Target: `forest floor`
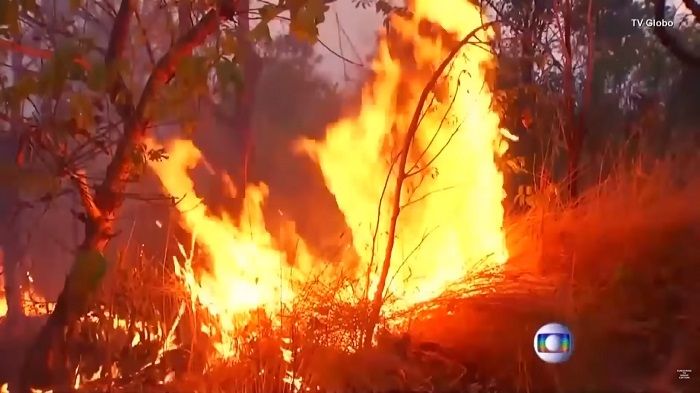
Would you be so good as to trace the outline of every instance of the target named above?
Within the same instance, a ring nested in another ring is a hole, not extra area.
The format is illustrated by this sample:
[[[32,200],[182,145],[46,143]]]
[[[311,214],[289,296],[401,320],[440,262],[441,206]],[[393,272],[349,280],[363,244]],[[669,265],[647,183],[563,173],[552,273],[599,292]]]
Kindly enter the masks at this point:
[[[679,172],[678,166],[666,166],[643,175],[628,176],[588,192],[576,206],[556,206],[556,201],[543,193],[529,212],[516,218],[508,225],[512,258],[501,281],[489,293],[460,299],[441,299],[438,306],[414,320],[402,335],[386,335],[375,348],[350,354],[319,350],[304,355],[307,380],[312,380],[321,392],[608,392],[700,392],[700,294],[700,178]],[[532,347],[534,333],[542,324],[555,321],[567,324],[574,335],[574,354],[569,362],[557,365],[545,364],[536,357]],[[213,372],[206,375],[186,375],[169,385],[152,387],[152,391],[168,392],[217,391],[283,392],[291,389],[262,388],[266,384],[254,382],[251,388],[231,382],[240,388],[224,389],[226,379]],[[31,321],[19,336],[0,333],[0,385],[9,378],[38,322]],[[691,370],[689,379],[679,379],[679,370]]]

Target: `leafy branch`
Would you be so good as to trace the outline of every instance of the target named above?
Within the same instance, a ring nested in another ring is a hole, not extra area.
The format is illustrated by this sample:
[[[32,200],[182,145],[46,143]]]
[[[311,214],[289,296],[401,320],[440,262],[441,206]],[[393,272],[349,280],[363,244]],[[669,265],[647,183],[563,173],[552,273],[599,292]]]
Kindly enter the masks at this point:
[[[179,63],[186,57],[211,34],[216,31],[223,8],[209,10],[187,34],[183,35],[157,63],[150,76],[136,106],[133,106],[131,96],[117,68],[125,49],[133,10],[132,0],[122,0],[111,34],[105,60],[109,75],[109,93],[124,121],[123,132],[103,180],[93,196],[89,188],[84,172],[76,171],[72,177],[81,197],[82,204],[86,212],[84,240],[80,248],[81,252],[66,280],[64,287],[57,300],[55,309],[40,332],[35,343],[30,349],[22,370],[22,389],[28,391],[30,386],[52,386],[60,376],[60,365],[51,360],[64,353],[65,330],[82,314],[92,294],[103,276],[104,259],[101,255],[108,242],[114,235],[114,223],[125,198],[125,191],[135,166],[133,154],[144,142],[147,131],[154,121],[148,109],[156,100],[159,92],[172,78]]]

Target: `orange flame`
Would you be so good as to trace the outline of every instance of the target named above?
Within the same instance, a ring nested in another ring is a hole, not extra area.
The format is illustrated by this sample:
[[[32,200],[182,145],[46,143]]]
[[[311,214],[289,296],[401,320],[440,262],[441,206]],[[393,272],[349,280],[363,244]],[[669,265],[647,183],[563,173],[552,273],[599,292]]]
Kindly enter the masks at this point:
[[[432,299],[467,274],[481,262],[493,266],[504,264],[508,257],[503,228],[503,177],[494,161],[507,150],[506,131],[499,128],[499,116],[491,108],[491,93],[486,82],[486,67],[494,62],[492,54],[481,46],[465,46],[449,67],[440,87],[448,93],[431,100],[415,139],[406,170],[412,174],[405,184],[388,288],[400,301],[398,308]],[[391,160],[397,154],[421,92],[436,67],[448,54],[454,43],[483,23],[478,8],[464,0],[416,0],[409,3],[413,15],[409,18],[392,18],[392,25],[398,37],[382,36],[373,66],[374,78],[364,89],[362,105],[357,116],[344,119],[329,127],[324,141],[302,140],[295,146],[319,164],[327,187],[334,196],[353,234],[353,245],[362,262],[355,275],[361,279],[370,270],[370,288],[377,286],[376,261],[381,259],[387,236],[391,206],[391,190],[397,171]],[[175,270],[190,291],[193,302],[206,309],[215,320],[212,326],[202,326],[202,332],[218,331],[218,353],[224,357],[235,356],[234,344],[237,330],[250,321],[250,311],[262,309],[271,315],[294,298],[293,282],[308,275],[322,261],[315,261],[302,241],[293,265],[277,241],[266,229],[261,208],[269,192],[266,184],[246,185],[241,216],[214,215],[196,192],[189,170],[204,162],[201,152],[190,141],[173,140],[165,144],[170,159],[150,164],[168,192],[181,199],[177,205],[183,225],[194,235],[196,242],[206,253],[211,266],[206,272],[194,272],[191,254],[180,244],[181,256],[175,258]],[[483,31],[475,36],[484,43],[490,39],[491,31]],[[396,43],[411,50],[399,55],[393,52]],[[425,31],[425,25],[442,26],[443,32]]]
[[[7,302],[5,298],[4,293],[0,293],[0,318],[4,317],[7,313]]]
[[[47,299],[36,291],[33,284],[33,277],[27,272],[27,286],[20,286],[20,302],[24,316],[38,316],[47,315],[52,312],[56,303],[47,301]],[[4,291],[4,277],[0,274],[0,318],[1,318],[7,315],[8,309],[7,300]]]
[[[508,257],[503,229],[503,178],[494,160],[507,149],[497,114],[491,108],[491,94],[485,80],[485,65],[493,64],[493,55],[482,47],[467,45],[449,66],[443,87],[449,90],[449,98],[436,97],[424,115],[414,141],[406,170],[412,174],[405,185],[389,277],[394,277],[390,290],[399,297],[404,306],[431,299],[439,294],[452,282],[463,277],[478,263],[503,264]],[[323,142],[304,140],[298,146],[317,162],[323,173],[328,189],[332,192],[352,231],[355,246],[367,268],[373,270],[371,288],[377,288],[376,260],[382,261],[392,207],[392,191],[398,169],[391,159],[397,155],[421,93],[432,72],[452,49],[443,37],[423,33],[421,22],[435,23],[453,35],[452,40],[460,40],[483,23],[478,8],[464,0],[419,0],[412,2],[412,19],[395,17],[391,22],[402,46],[410,45],[411,55],[393,56],[386,36],[381,40],[373,67],[376,79],[363,90],[361,110],[356,117],[343,119],[329,128]],[[490,33],[485,31],[475,36],[483,42],[489,41]]]
[[[187,286],[194,302],[205,308],[216,319],[221,341],[217,345],[220,354],[228,358],[235,354],[233,347],[235,332],[251,320],[247,313],[261,308],[271,315],[294,297],[291,284],[295,278],[303,278],[304,266],[310,266],[304,243],[299,245],[297,265],[288,267],[286,255],[266,229],[261,209],[268,192],[267,185],[249,185],[246,190],[243,208],[239,218],[213,215],[194,190],[194,183],[187,172],[201,163],[201,152],[189,141],[175,140],[165,145],[169,155],[169,160],[150,164],[165,187],[172,195],[183,196],[177,205],[184,226],[192,232],[197,242],[207,254],[211,263],[211,270],[196,275],[191,266],[191,257],[180,244],[182,256],[174,260],[176,270]],[[206,327],[202,330],[208,332],[210,328]]]

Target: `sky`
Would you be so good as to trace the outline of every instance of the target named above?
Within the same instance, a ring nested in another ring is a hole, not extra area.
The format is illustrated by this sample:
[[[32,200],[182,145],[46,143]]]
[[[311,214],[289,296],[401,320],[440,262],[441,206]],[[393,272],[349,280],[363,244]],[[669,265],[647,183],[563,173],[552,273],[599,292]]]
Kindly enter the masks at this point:
[[[315,44],[315,49],[322,59],[318,67],[319,73],[342,85],[345,81],[346,72],[351,80],[362,68],[345,62],[345,69],[343,65],[344,61],[333,52],[341,54],[348,59],[358,63],[368,64],[367,59],[373,54],[377,40],[377,33],[382,26],[383,16],[377,12],[373,6],[365,9],[356,7],[351,0],[337,0],[330,4],[330,8],[326,14],[324,22],[319,25],[319,43]],[[273,34],[288,34],[288,28],[285,21],[269,25]]]
[[[372,55],[375,49],[377,40],[377,34],[382,25],[383,17],[372,7],[365,9],[357,8],[348,0],[339,0],[332,3],[325,20],[319,27],[319,37],[320,41],[335,52],[342,53],[345,57],[358,63],[368,64],[367,58]],[[323,46],[320,42],[316,46],[316,50],[322,57],[322,61],[319,65],[319,71],[333,80],[342,83],[346,77],[343,66],[344,61]],[[350,76],[360,68],[355,65],[346,63],[345,69]],[[358,54],[362,57],[358,60]]]
[[[325,20],[319,27],[319,38],[327,47],[340,54],[338,20],[344,33],[340,32],[342,40],[342,53],[348,58],[354,61],[358,60],[352,49],[352,45],[361,56],[364,63],[368,65],[367,58],[373,54],[377,40],[377,34],[382,25],[383,15],[377,13],[373,6],[366,9],[357,8],[353,5],[351,0],[337,0],[332,3]],[[332,53],[321,44],[316,44],[315,48],[317,52],[323,59],[319,67],[319,72],[328,77],[333,81],[341,84],[345,81],[343,63],[340,58]],[[667,0],[667,4],[672,5],[678,8],[677,21],[683,15],[689,13],[682,0]],[[352,79],[353,72],[358,72],[358,67],[347,63],[345,69]]]

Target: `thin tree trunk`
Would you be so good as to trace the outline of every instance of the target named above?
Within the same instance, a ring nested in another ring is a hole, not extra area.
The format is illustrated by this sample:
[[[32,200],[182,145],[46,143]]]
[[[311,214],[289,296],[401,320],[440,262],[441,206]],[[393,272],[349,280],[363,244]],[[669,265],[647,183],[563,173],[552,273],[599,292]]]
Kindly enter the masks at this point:
[[[2,224],[0,243],[4,254],[1,259],[3,270],[5,298],[7,305],[7,323],[10,328],[15,327],[18,321],[24,316],[21,301],[21,296],[19,282],[19,265],[22,255],[21,237],[18,228],[17,212],[19,201],[19,190],[11,186],[1,191],[3,195],[0,199],[0,217]],[[23,164],[23,157],[17,153],[20,148],[20,136],[22,132],[22,118],[21,107],[11,113],[10,124],[10,135],[7,139],[0,142],[0,158],[6,165],[18,168]],[[11,55],[13,79],[18,80],[21,76],[21,63],[24,56],[20,53],[16,52]]]
[[[7,188],[0,190],[0,217],[2,228],[0,228],[0,268],[4,282],[4,295],[7,306],[6,323],[8,327],[14,328],[23,315],[19,282],[19,263],[21,259],[21,238],[15,211],[18,207],[19,196],[13,185],[7,185]],[[0,141],[0,162],[8,166],[14,165],[13,157],[18,145],[16,138],[12,137]]]
[[[402,149],[400,153],[392,204],[392,212],[388,232],[388,240],[385,250],[381,273],[371,306],[369,319],[367,328],[365,332],[363,346],[367,347],[371,346],[373,335],[381,313],[388,274],[390,269],[396,234],[401,207],[401,201],[403,190],[403,184],[408,175],[406,167],[409,151],[418,129],[425,104],[430,92],[434,91],[437,82],[453,59],[478,31],[488,28],[492,23],[486,23],[472,31],[454,48],[438,67],[424,88],[418,100],[416,108],[403,141]]]
[[[565,120],[565,134],[568,153],[567,175],[569,196],[572,201],[577,198],[579,190],[579,164],[581,152],[579,129],[576,119],[575,96],[575,82],[573,70],[573,54],[571,38],[571,19],[572,5],[570,0],[565,0],[563,6],[563,40],[564,44],[563,53],[564,58],[563,75],[564,112]]]
[[[506,182],[516,181],[509,189],[511,194],[516,193],[519,186],[526,185],[533,185],[535,181],[536,168],[540,165],[538,142],[534,133],[530,130],[532,114],[532,109],[535,103],[534,81],[535,43],[538,38],[537,23],[539,19],[541,10],[534,1],[530,1],[526,7],[526,15],[523,21],[523,27],[520,42],[521,55],[519,63],[520,79],[520,93],[518,97],[517,107],[521,120],[517,123],[515,132],[518,137],[518,143],[513,146],[513,151],[518,155],[532,158],[527,163],[527,169],[534,169],[521,174],[513,174],[512,179],[506,179]],[[517,211],[524,207],[513,202],[509,197],[506,206]]]
[[[241,0],[238,4],[238,25],[236,33],[240,59],[240,63],[243,76],[243,84],[236,90],[235,101],[235,110],[233,120],[233,127],[241,142],[242,154],[241,168],[242,172],[241,180],[243,189],[248,182],[254,149],[252,123],[255,100],[255,92],[260,75],[262,63],[249,36],[250,32],[250,0]]]
[[[21,295],[18,280],[18,267],[21,256],[20,245],[20,239],[16,230],[6,230],[2,238],[2,242],[3,246],[0,250],[0,264],[4,281],[4,294],[7,305],[6,323],[10,327],[14,327],[23,315],[23,311],[21,303]],[[12,201],[12,197],[7,198],[2,198],[2,203],[7,203],[7,207],[17,206]],[[9,229],[11,229],[16,225],[9,223],[2,225]],[[3,214],[4,218],[8,216]]]
[[[564,11],[564,72],[563,79],[567,134],[568,166],[569,196],[573,202],[578,198],[580,191],[580,164],[587,128],[586,117],[590,108],[592,96],[592,86],[594,67],[594,56],[595,34],[593,15],[593,0],[588,0],[587,17],[587,36],[586,71],[582,93],[583,99],[580,111],[577,116],[575,102],[575,81],[573,69],[573,52],[571,38],[572,31],[571,20],[572,5],[570,0],[566,0]]]
[[[578,124],[574,141],[579,155],[577,158],[577,167],[579,164],[581,151],[583,150],[584,141],[588,133],[588,117],[591,109],[593,92],[593,81],[595,77],[594,73],[595,59],[595,38],[596,20],[594,17],[594,0],[588,0],[586,23],[587,39],[586,64],[584,79],[582,87],[582,103],[578,118]],[[579,189],[575,189],[577,194]]]

